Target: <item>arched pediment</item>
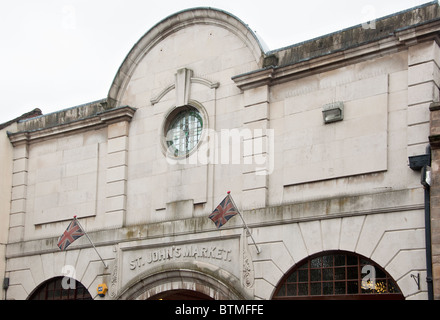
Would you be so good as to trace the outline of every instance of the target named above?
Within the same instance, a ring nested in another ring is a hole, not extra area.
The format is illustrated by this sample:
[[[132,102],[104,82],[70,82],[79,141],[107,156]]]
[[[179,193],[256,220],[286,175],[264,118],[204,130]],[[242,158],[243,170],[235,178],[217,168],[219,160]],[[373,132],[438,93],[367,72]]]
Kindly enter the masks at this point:
[[[108,94],[108,102],[111,107],[116,107],[120,105],[122,97],[137,67],[143,58],[157,45],[162,41],[177,32],[188,27],[198,25],[207,25],[214,26],[226,29],[240,39],[251,52],[257,64],[261,66],[263,57],[266,50],[254,32],[245,24],[239,19],[231,14],[221,10],[209,8],[195,8],[179,12],[166,18],[157,24],[152,28],[137,42],[129,53],[120,67],[114,79]]]

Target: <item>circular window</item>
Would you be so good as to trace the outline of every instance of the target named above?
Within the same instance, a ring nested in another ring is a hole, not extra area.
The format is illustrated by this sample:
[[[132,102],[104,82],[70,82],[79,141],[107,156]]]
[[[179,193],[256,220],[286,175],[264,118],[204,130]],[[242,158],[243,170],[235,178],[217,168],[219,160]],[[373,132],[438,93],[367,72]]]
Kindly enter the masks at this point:
[[[167,150],[175,157],[186,156],[197,146],[201,139],[203,127],[203,119],[199,111],[195,107],[187,106],[174,110],[167,119],[167,124],[165,128],[165,134]]]

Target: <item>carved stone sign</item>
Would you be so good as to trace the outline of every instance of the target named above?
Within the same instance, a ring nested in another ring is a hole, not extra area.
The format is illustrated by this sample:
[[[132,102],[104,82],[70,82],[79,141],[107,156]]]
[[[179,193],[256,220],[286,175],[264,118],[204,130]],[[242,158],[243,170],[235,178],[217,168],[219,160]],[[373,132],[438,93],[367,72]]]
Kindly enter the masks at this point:
[[[144,273],[148,274],[149,269],[153,269],[163,265],[167,266],[171,264],[178,267],[179,263],[188,264],[188,263],[204,267],[215,269],[219,268],[229,272],[240,279],[241,260],[240,251],[240,241],[238,236],[233,238],[204,241],[199,240],[174,242],[166,245],[162,244],[152,245],[147,244],[136,247],[130,246],[122,249],[121,264],[121,284],[123,285],[127,283],[132,279]]]
[[[139,252],[137,256],[129,262],[129,269],[134,270],[138,268],[142,268],[147,265],[155,264],[157,262],[163,262],[173,260],[177,260],[185,258],[192,258],[201,260],[203,259],[216,260],[220,260],[228,262],[232,262],[232,249],[210,245],[211,246],[197,245],[186,245],[166,247]]]

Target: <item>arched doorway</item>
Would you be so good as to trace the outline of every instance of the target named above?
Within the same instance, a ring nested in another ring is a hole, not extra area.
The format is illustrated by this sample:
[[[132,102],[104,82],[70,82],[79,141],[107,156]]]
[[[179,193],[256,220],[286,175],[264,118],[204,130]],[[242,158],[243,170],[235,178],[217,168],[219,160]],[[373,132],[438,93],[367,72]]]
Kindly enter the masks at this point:
[[[404,297],[394,279],[381,267],[369,259],[354,253],[342,251],[331,251],[314,255],[305,259],[292,268],[280,281],[273,295],[273,300],[404,300]]]
[[[170,269],[164,270],[151,271],[138,277],[124,287],[121,292],[115,299],[120,300],[156,300],[160,299],[167,300],[174,300],[178,298],[181,300],[243,300],[252,298],[240,289],[241,285],[240,280],[234,276],[223,270],[221,272],[210,270],[208,265],[204,265],[204,272],[190,269],[191,264],[180,263],[180,267],[188,267],[183,269],[175,269],[170,266]]]
[[[171,290],[161,293],[160,293],[148,299],[149,300],[213,300],[213,298],[207,295],[200,292],[188,290]]]
[[[39,285],[31,294],[27,300],[93,300],[89,292],[80,282],[75,280],[71,278],[63,277],[56,277],[48,280]]]

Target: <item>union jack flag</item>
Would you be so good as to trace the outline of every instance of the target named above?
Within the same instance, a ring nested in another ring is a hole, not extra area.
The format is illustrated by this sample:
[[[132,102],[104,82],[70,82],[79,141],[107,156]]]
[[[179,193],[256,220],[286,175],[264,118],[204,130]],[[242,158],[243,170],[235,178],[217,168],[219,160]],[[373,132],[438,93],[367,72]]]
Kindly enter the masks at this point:
[[[58,242],[57,245],[62,251],[67,249],[68,246],[76,240],[85,234],[84,232],[79,225],[75,217],[70,223],[66,230],[64,232],[60,237]]]
[[[209,218],[214,222],[218,229],[222,227],[229,220],[236,215],[240,213],[238,211],[235,207],[231,198],[230,194],[228,192],[228,194],[225,198],[210,215]]]

